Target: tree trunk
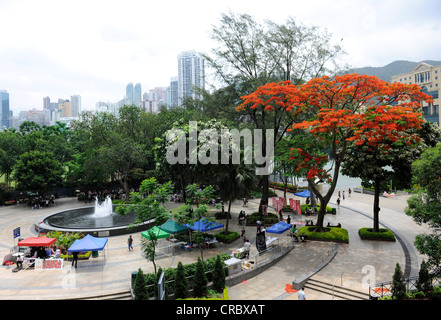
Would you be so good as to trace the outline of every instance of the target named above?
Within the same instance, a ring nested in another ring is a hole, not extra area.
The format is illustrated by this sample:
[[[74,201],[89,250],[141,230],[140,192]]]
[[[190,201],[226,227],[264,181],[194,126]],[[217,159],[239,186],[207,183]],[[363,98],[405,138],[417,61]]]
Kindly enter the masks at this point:
[[[375,186],[374,198],[373,213],[373,232],[379,232],[379,213],[380,209],[379,205],[380,185],[381,180],[378,178],[374,180]]]
[[[225,232],[223,233],[228,234],[228,230],[230,217],[230,212],[232,200],[230,199],[229,201],[227,215],[225,228]]]
[[[262,216],[264,214],[262,206],[265,205],[267,206],[268,205],[269,181],[269,176],[267,175],[263,175],[262,178],[262,196],[260,202],[259,208],[259,212]]]

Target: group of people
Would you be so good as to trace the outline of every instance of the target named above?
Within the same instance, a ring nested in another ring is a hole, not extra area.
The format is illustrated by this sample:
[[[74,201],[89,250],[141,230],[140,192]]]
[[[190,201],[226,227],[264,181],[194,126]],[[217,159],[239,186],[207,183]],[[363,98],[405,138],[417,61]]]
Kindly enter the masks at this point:
[[[38,209],[42,207],[48,207],[55,204],[54,199],[55,201],[55,197],[56,196],[52,195],[48,198],[44,198],[41,196],[35,197],[32,201],[32,209]]]
[[[341,202],[341,197],[344,201],[345,199],[345,192],[344,190],[342,191],[338,191],[337,205],[339,206]],[[348,197],[351,197],[352,190],[349,187],[348,192]]]

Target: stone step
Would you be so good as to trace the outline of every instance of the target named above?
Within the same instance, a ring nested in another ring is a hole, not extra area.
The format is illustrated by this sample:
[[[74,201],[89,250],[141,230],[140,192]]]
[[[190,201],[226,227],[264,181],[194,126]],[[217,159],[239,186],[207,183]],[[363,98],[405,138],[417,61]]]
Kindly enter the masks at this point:
[[[366,293],[360,292],[352,289],[330,284],[322,281],[310,278],[305,285],[305,288],[323,293],[329,295],[329,296],[346,300],[369,300],[369,295]]]

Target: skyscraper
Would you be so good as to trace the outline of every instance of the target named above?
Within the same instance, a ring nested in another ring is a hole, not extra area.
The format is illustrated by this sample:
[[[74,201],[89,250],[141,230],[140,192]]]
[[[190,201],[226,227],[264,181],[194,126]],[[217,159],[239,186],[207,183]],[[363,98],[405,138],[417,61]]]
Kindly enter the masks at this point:
[[[142,100],[142,95],[141,84],[139,83],[137,83],[134,88],[133,95],[133,99],[132,104],[137,106],[141,106]]]
[[[126,87],[126,96],[128,106],[133,104],[133,92],[134,88],[133,87],[133,83],[129,83]]]
[[[9,120],[10,116],[9,103],[9,93],[5,90],[0,90],[0,129],[3,128],[9,128]]]
[[[178,77],[172,77],[170,81],[170,85],[167,89],[167,108],[179,106],[178,105]]]
[[[183,99],[187,97],[191,97],[195,99],[199,99],[202,97],[194,91],[195,87],[203,89],[205,88],[205,76],[204,61],[202,57],[195,51],[185,51],[178,55],[178,105],[182,105]]]
[[[79,95],[75,95],[71,96],[72,116],[73,117],[78,117],[81,112],[81,96]]]

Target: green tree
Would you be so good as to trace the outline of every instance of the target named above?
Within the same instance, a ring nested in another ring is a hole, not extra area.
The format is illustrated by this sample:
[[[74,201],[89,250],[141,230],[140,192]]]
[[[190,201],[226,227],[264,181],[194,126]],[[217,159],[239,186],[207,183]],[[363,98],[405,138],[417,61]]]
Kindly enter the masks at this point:
[[[135,281],[134,288],[134,299],[137,300],[149,300],[149,297],[145,279],[144,274],[141,268],[139,268],[137,274]]]
[[[196,268],[193,280],[194,297],[205,297],[208,292],[208,288],[207,286],[208,282],[207,277],[205,273],[205,268],[203,263],[199,257],[198,256],[198,260],[196,264]]]
[[[146,232],[148,232],[148,238],[142,237],[141,240],[141,251],[146,259],[149,261],[151,261],[154,267],[154,271],[155,275],[157,273],[156,266],[156,248],[158,241],[158,237],[150,229]]]
[[[214,177],[217,185],[219,188],[219,195],[222,200],[228,202],[227,216],[224,234],[228,234],[231,206],[233,202],[239,198],[242,198],[249,195],[251,190],[257,185],[258,180],[252,167],[242,164],[231,164],[222,165],[221,169],[216,172]]]
[[[223,292],[224,289],[226,284],[225,276],[225,272],[223,267],[223,263],[222,263],[219,255],[218,255],[215,262],[214,266],[213,277],[213,287],[215,291],[219,292]]]
[[[441,171],[441,143],[439,143],[433,148],[427,148],[421,155],[420,159],[416,160],[412,165],[412,174],[414,183],[420,184],[421,189],[417,194],[410,197],[407,201],[407,207],[404,212],[410,216],[418,224],[426,223],[434,232],[427,234],[417,235],[414,243],[418,251],[422,254],[428,256],[427,267],[437,275],[441,275],[441,236],[440,232],[441,222],[441,179],[438,178]]]
[[[184,268],[182,262],[179,261],[177,267],[176,275],[174,283],[175,297],[177,299],[184,299],[188,297],[189,295],[188,286],[188,282],[185,275]]]
[[[398,141],[384,140],[381,145],[389,145],[387,152],[383,152],[382,148],[370,146],[365,140],[362,144],[351,143],[348,147],[342,167],[342,174],[353,177],[357,177],[361,178],[363,182],[372,182],[374,187],[373,222],[373,232],[379,232],[380,193],[383,183],[391,180],[395,177],[400,177],[404,175],[410,179],[411,177],[408,173],[411,171],[410,164],[419,157],[424,148],[436,144],[436,137],[439,136],[439,129],[437,129],[430,124],[425,122],[420,130],[416,131],[421,140],[420,142],[407,145]]]
[[[5,174],[5,183],[9,184],[11,175],[14,167],[20,155],[26,151],[25,140],[23,136],[18,132],[14,130],[6,130],[0,133],[0,174]]]
[[[268,20],[261,24],[248,14],[235,14],[231,12],[227,14],[223,14],[218,25],[214,26],[211,32],[211,37],[219,44],[208,54],[203,55],[209,66],[214,69],[218,80],[227,87],[215,93],[221,96],[227,105],[218,107],[230,110],[232,100],[237,99],[236,105],[240,105],[240,99],[256,90],[260,86],[270,82],[291,81],[295,84],[299,84],[313,77],[332,74],[329,66],[343,54],[342,48],[338,45],[331,43],[331,36],[326,30],[315,26],[309,27],[303,25],[290,18],[282,25]],[[266,129],[273,129],[274,146],[280,141],[294,122],[300,120],[294,118],[283,108],[275,108],[266,113],[263,106],[251,108],[243,108],[237,113],[236,121],[251,123],[253,128],[263,130],[263,141],[270,139],[266,135]],[[262,205],[268,205],[269,175],[261,175],[262,197],[258,211],[262,211]],[[268,152],[264,143],[262,149],[262,156],[266,157]],[[225,99],[226,94],[231,94],[231,98]]]
[[[420,267],[418,280],[417,281],[416,286],[417,290],[425,292],[429,292],[433,289],[432,282],[432,278],[429,272],[426,262],[423,260]]]
[[[391,290],[392,295],[395,299],[400,300],[405,299],[406,295],[406,288],[404,280],[404,276],[399,263],[397,263],[395,269],[393,276]]]
[[[17,162],[13,176],[14,179],[17,183],[17,190],[26,190],[38,192],[41,195],[59,185],[62,183],[64,174],[62,166],[58,161],[54,159],[54,155],[52,153],[36,151],[29,151],[22,154]]]

